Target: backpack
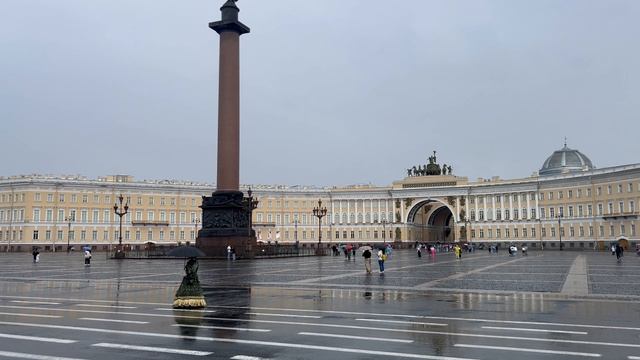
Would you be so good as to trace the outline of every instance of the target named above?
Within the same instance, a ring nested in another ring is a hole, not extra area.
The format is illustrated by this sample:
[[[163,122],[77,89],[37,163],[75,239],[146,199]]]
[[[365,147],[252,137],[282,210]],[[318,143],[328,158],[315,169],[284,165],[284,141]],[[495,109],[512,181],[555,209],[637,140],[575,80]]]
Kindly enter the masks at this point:
[[[387,260],[387,255],[383,253],[382,256],[382,260],[385,261]]]

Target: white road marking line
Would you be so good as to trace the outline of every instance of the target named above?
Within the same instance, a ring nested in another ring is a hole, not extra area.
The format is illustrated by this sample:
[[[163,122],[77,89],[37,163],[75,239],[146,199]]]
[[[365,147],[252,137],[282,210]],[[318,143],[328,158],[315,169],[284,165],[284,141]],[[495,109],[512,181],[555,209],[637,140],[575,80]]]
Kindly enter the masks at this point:
[[[287,317],[304,318],[308,318],[319,319],[323,317],[319,316],[303,315],[288,314],[284,314],[264,313],[260,313],[248,312],[245,314],[250,315],[264,316],[283,317]]]
[[[349,315],[374,315],[384,317],[409,318],[416,319],[427,319],[440,320],[463,321],[493,323],[532,325],[554,326],[565,327],[574,327],[591,328],[606,329],[623,330],[640,331],[640,327],[630,327],[618,326],[583,324],[560,323],[550,322],[536,322],[528,321],[506,320],[501,320],[474,318],[418,315],[398,314],[376,314],[359,312],[324,310],[297,309],[291,308],[254,307],[225,306],[220,305],[209,305],[209,307],[218,308],[227,308],[250,309],[261,310],[284,311],[312,313],[346,314]]]
[[[480,349],[500,350],[509,351],[518,351],[523,352],[542,353],[547,354],[568,355],[588,357],[601,357],[601,354],[595,353],[572,352],[570,351],[560,351],[539,349],[523,348],[506,347],[498,346],[476,345],[468,344],[454,344],[454,347],[458,347]]]
[[[234,360],[267,360],[267,359],[259,357],[250,356],[240,355],[236,355],[232,357],[229,359]]]
[[[7,338],[12,339],[25,340],[45,342],[68,344],[78,342],[75,340],[60,339],[54,338],[50,338],[30,336],[17,335],[13,334],[8,334],[0,333],[0,338]]]
[[[106,305],[86,304],[77,304],[74,306],[85,307],[104,308],[111,308],[130,309],[136,309],[136,307],[132,306],[111,305]]]
[[[213,310],[207,310],[201,309],[203,310],[195,309],[183,309],[163,308],[156,308],[153,310],[164,311],[173,311],[188,312],[207,313],[214,313],[219,311]]]
[[[552,330],[545,329],[523,328],[501,327],[486,326],[482,326],[483,329],[505,330],[512,331],[519,331],[536,332],[553,333],[572,334],[585,335],[589,334],[587,332],[575,331]]]
[[[165,314],[155,314],[147,313],[127,312],[114,311],[100,310],[94,310],[72,309],[50,308],[42,308],[34,307],[18,306],[0,305],[0,308],[11,308],[31,310],[54,311],[60,311],[76,313],[88,313],[107,314],[128,315],[135,316],[158,317],[184,318],[191,319],[201,319],[203,316],[189,316],[185,315]]]
[[[147,324],[150,322],[140,321],[122,320],[112,319],[92,318],[79,318],[79,320],[95,321],[112,322],[120,323],[137,324]]]
[[[63,316],[55,315],[50,315],[34,314],[18,313],[0,312],[0,315],[17,316],[31,317],[50,318],[60,318]]]
[[[250,328],[228,327],[220,326],[198,325],[176,324],[171,325],[177,327],[182,327],[203,328],[208,329],[229,330],[239,331],[256,332],[269,332],[272,330],[268,329],[254,329]]]
[[[384,342],[408,343],[413,343],[413,340],[397,339],[382,338],[372,337],[357,336],[338,334],[315,333],[311,332],[299,332],[298,335],[309,336],[329,337],[342,338],[361,340],[381,341]]]
[[[98,300],[86,299],[64,298],[37,297],[24,296],[4,295],[0,295],[0,298],[17,299],[33,299],[44,300],[63,301],[84,302],[107,303],[111,303],[114,301],[108,300]],[[170,303],[159,303],[147,302],[125,301],[120,301],[121,303],[130,304],[149,305],[166,306],[173,305]]]
[[[134,350],[154,352],[168,353],[186,355],[202,356],[206,356],[212,354],[212,352],[197,351],[191,350],[186,350],[169,348],[155,347],[141,346],[120,344],[106,343],[97,343],[90,346],[109,348],[117,349]]]
[[[60,303],[54,302],[47,302],[33,301],[17,300],[13,300],[9,302],[16,303],[32,304],[51,305],[60,305]]]
[[[236,339],[195,336],[189,336],[170,334],[142,332],[119,330],[68,326],[47,324],[23,323],[0,322],[3,325],[9,325],[46,328],[102,333],[118,334],[167,338],[196,340],[229,343],[268,346],[303,349],[320,350],[324,351],[376,355],[391,357],[412,358],[436,360],[474,360],[467,358],[460,358],[395,352],[377,351],[362,349],[341,348],[303,344],[261,341],[253,340]]]
[[[84,360],[82,359],[72,358],[52,356],[40,355],[35,354],[21,353],[4,351],[0,351],[0,356],[4,357],[24,359],[41,360]]]
[[[631,360],[640,360],[640,356],[628,356],[628,359]]]
[[[379,322],[387,323],[406,324],[417,325],[436,326],[448,326],[448,324],[438,323],[419,322],[407,321],[393,320],[377,319],[357,318],[354,320],[358,321]]]

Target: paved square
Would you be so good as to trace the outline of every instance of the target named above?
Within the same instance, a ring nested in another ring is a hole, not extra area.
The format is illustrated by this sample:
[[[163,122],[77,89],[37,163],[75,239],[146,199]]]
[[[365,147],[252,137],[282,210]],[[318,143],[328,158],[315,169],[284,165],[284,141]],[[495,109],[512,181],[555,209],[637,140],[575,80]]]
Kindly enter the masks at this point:
[[[165,359],[188,358],[237,359],[359,359],[381,358],[459,359],[550,359],[592,357],[631,359],[640,355],[640,274],[640,257],[627,256],[621,265],[607,253],[559,251],[513,256],[477,252],[456,260],[451,253],[418,258],[414,251],[395,251],[387,262],[385,274],[366,274],[361,256],[349,262],[344,257],[292,258],[246,261],[201,261],[199,274],[210,306],[205,311],[174,311],[169,307],[182,276],[183,260],[108,260],[98,252],[89,268],[83,265],[82,254],[43,253],[39,264],[33,264],[28,253],[0,254],[0,357],[58,360],[71,359]]]

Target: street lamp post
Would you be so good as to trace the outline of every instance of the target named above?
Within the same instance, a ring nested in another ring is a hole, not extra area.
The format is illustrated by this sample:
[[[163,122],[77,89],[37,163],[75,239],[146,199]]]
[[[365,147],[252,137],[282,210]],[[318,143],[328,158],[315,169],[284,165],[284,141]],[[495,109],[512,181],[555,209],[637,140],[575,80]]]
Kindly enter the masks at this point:
[[[71,252],[70,251],[70,247],[71,231],[71,225],[72,221],[75,221],[75,217],[71,215],[69,215],[63,220],[68,223],[67,249],[67,253]]]
[[[387,222],[386,219],[383,219],[381,222],[383,226],[383,242],[386,247],[386,226]]]
[[[469,230],[470,224],[469,217],[467,216],[466,215],[464,220],[465,224],[465,238],[467,243],[471,243],[469,232],[470,232],[470,228]]]
[[[194,235],[194,242],[197,239],[198,235],[198,224],[200,223],[200,219],[196,217],[195,217],[193,221],[195,230]]]
[[[562,239],[562,233],[561,220],[563,216],[560,212],[557,216],[558,221],[558,225],[559,243],[559,248],[561,252],[563,250]]]
[[[318,202],[318,206],[313,208],[313,215],[318,218],[318,228],[319,226],[318,235],[318,246],[316,252],[319,255],[323,253],[320,248],[321,242],[321,235],[322,237],[321,228],[321,219],[325,216],[327,212],[327,208],[325,206],[323,209],[321,199],[319,199]]]
[[[296,217],[293,222],[294,224],[294,234],[295,246],[297,249],[299,245],[298,238],[298,232],[297,228],[299,223],[299,221]]]
[[[128,213],[128,207],[129,209],[128,201],[123,205],[124,198],[121,193],[117,200],[119,201],[115,203],[113,208],[116,215],[119,216],[119,228],[118,241],[119,241],[115,257],[118,258],[124,258],[125,254],[122,248],[122,217]]]

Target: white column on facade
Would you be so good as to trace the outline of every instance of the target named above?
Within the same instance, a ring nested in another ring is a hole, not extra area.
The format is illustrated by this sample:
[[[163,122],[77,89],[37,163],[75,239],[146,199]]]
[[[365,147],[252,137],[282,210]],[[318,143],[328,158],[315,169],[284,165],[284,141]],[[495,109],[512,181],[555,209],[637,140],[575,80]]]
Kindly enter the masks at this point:
[[[354,205],[355,222],[357,225],[358,221],[358,201],[360,200],[355,200]]]
[[[329,216],[334,217],[331,220],[331,222],[333,222],[335,215],[335,202],[332,198],[331,203],[331,215]]]
[[[465,216],[470,219],[470,208],[469,210],[470,205],[469,202],[470,198],[469,196],[465,196]]]
[[[378,199],[377,202],[378,208],[377,213],[378,211],[378,221],[380,222],[382,220],[381,213],[382,206],[381,203],[381,199]]]
[[[342,211],[342,200],[340,200],[339,203],[339,222],[341,225],[343,220]]]
[[[487,200],[486,195],[483,200],[483,207],[485,221],[487,218]]]
[[[514,218],[513,217],[513,203],[512,194],[508,194],[509,202],[509,207],[510,219]]]
[[[521,210],[522,211],[521,199],[522,193],[518,193],[517,196],[517,205],[520,213]],[[526,219],[526,214],[520,214],[520,219]]]
[[[492,195],[491,197],[492,203],[493,215],[492,217],[495,222],[497,219],[497,212],[496,207],[495,196]]]
[[[503,194],[500,194],[496,196],[500,196],[501,215],[501,216],[504,221],[505,219],[505,205],[504,207],[505,200]]]
[[[527,214],[526,219],[531,220],[530,203],[530,199],[531,195],[530,193],[526,193],[526,208]]]
[[[479,198],[478,196],[475,196],[475,202],[474,200],[475,206],[475,217],[474,221],[479,219],[478,215],[479,213],[479,208],[478,204]]]
[[[388,216],[389,212],[389,199],[385,200],[385,218],[387,222],[391,222],[391,218],[390,220]]]
[[[457,195],[456,200],[456,213],[454,217],[456,220],[457,218],[456,222],[460,222],[461,221],[460,216],[460,199]]]
[[[348,199],[347,202],[347,223],[350,223],[351,221],[351,215],[350,206],[351,200]]]
[[[403,201],[400,199],[397,200],[400,202],[400,211],[401,219],[400,219],[403,224],[405,222],[404,205]]]
[[[539,204],[539,195],[536,191],[535,197],[535,201],[536,215],[536,219],[541,219],[540,209]]]
[[[373,199],[371,199],[369,200],[370,206],[369,210],[370,214],[370,223],[373,223]]]

